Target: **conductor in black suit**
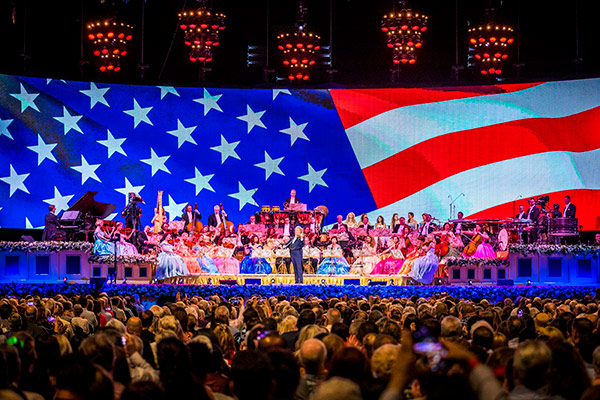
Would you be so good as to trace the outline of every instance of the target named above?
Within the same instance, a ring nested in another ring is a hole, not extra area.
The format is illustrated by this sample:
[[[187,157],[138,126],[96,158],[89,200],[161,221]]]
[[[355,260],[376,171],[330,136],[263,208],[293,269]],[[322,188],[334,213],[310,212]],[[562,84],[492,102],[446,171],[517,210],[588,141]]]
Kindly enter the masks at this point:
[[[290,252],[290,255],[293,266],[296,284],[303,284],[303,268],[302,264],[303,254],[302,249],[304,245],[303,231],[302,227],[298,226],[295,229],[295,236],[289,240],[285,247],[289,248]]]
[[[342,215],[338,215],[337,218],[337,223],[335,223],[332,227],[332,229],[340,229],[341,226],[345,227],[346,231],[348,231],[348,227],[343,221],[343,217]]]
[[[42,241],[48,241],[55,240],[58,230],[60,227],[57,216],[54,214],[55,210],[55,206],[50,204],[48,208],[49,212],[45,217],[45,225],[42,236]]]
[[[575,218],[576,212],[576,207],[573,203],[572,205],[570,197],[568,195],[564,197],[565,206],[562,217],[567,218]]]

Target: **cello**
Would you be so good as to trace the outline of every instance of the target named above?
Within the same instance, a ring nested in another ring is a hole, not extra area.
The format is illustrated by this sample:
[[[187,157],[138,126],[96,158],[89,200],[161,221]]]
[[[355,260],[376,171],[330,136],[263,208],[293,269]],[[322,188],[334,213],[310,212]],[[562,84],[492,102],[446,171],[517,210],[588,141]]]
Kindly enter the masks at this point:
[[[230,221],[227,219],[227,215],[224,211],[222,203],[220,203],[220,208],[221,212],[223,215],[222,222],[217,226],[217,230],[222,234],[220,235],[224,235],[228,232],[232,232],[234,228],[234,224]]]
[[[435,252],[438,256],[439,257],[443,257],[448,254],[449,250],[448,232],[447,234],[441,236],[441,242],[435,245]]]
[[[474,255],[476,251],[478,246],[482,243],[483,239],[482,235],[478,232],[476,232],[468,245],[464,248],[463,253],[467,256],[472,256]]]

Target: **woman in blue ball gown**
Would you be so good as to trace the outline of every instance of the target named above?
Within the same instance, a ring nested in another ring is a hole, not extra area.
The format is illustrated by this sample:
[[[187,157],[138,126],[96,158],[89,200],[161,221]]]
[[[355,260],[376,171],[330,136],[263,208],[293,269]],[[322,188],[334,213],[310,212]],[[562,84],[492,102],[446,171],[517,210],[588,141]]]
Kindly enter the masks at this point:
[[[105,255],[114,255],[115,251],[115,243],[110,241],[110,235],[104,232],[102,228],[103,224],[103,220],[98,220],[96,223],[96,228],[94,232],[95,241],[93,250],[93,254],[100,256]]]
[[[158,264],[155,275],[156,279],[163,279],[176,276],[185,275],[190,275],[183,259],[178,255],[174,251],[173,245],[168,242],[172,242],[170,234],[167,234],[163,239],[160,245],[161,252],[158,256]]]
[[[347,261],[342,257],[327,257],[320,263],[317,269],[317,274],[334,275],[344,275],[349,273],[350,267]],[[331,244],[327,248],[328,250],[335,251],[341,251],[342,249],[338,242],[337,237],[331,237]]]
[[[435,252],[436,240],[431,240],[428,246],[427,252],[424,256],[416,258],[413,262],[408,276],[418,282],[425,284],[431,284],[436,273],[439,267],[439,259]],[[439,238],[436,242],[439,243]]]
[[[266,259],[262,258],[252,258],[252,252],[263,248],[258,238],[255,234],[251,239],[251,243],[245,247],[245,256],[241,262],[240,267],[240,274],[270,274],[272,271],[272,267]]]

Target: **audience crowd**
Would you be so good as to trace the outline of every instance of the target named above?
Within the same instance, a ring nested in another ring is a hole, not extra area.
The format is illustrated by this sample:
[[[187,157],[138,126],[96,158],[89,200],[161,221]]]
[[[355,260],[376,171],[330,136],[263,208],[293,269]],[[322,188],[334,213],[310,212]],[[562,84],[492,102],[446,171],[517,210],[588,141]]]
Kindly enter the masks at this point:
[[[505,299],[499,303],[456,298],[442,294],[429,298],[304,298],[296,297],[206,298],[181,296],[144,308],[137,296],[111,297],[103,293],[97,296],[11,297],[0,299],[0,400],[66,400],[253,399],[293,400],[380,399],[462,399],[466,400],[531,399],[591,399],[600,398],[600,362],[598,300],[592,297],[569,300],[530,298]]]

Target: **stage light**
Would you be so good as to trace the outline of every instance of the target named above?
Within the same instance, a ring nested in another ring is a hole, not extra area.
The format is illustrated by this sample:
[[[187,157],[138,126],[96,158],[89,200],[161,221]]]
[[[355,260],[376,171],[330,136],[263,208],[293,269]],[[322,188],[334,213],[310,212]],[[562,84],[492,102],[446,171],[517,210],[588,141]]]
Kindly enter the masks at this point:
[[[200,0],[200,9],[188,11],[178,14],[179,20],[179,28],[185,32],[184,44],[189,46],[192,42],[194,46],[190,51],[190,61],[210,62],[213,58],[212,49],[219,44],[219,31],[225,29],[225,14],[212,12],[212,9],[206,6],[206,0]]]
[[[468,285],[470,286],[474,283],[473,282],[470,278],[468,281]]]
[[[88,35],[87,36],[91,43],[91,50],[101,72],[110,71],[121,71],[120,58],[126,55],[127,40],[131,40],[133,27],[124,23],[114,19],[94,22],[87,24]]]
[[[486,15],[487,23],[475,27],[468,30],[469,56],[469,62],[468,66],[480,71],[482,75],[487,75],[497,77],[503,72],[503,62],[508,59],[508,45],[514,42],[513,33],[513,29],[508,26],[502,26],[490,21],[493,17],[492,10],[487,10]]]
[[[316,56],[315,52],[321,48],[318,43],[320,36],[308,31],[306,27],[305,16],[306,10],[300,0],[299,9],[296,20],[296,24],[289,31],[282,33],[277,36],[278,44],[277,48],[281,51],[284,58],[283,64],[290,69],[285,72],[290,81],[304,81],[308,80],[310,76],[307,72],[307,68],[316,64]],[[287,59],[290,63],[286,63]]]
[[[428,17],[419,13],[415,13],[409,9],[404,8],[397,13],[393,12],[388,15],[384,15],[381,21],[381,30],[387,33],[387,41],[386,46],[393,49],[392,62],[396,65],[401,63],[416,64],[416,58],[414,50],[422,47],[422,43],[421,34],[427,30],[427,23]]]
[[[528,286],[531,285],[531,280],[528,279],[526,282],[527,287]]]

